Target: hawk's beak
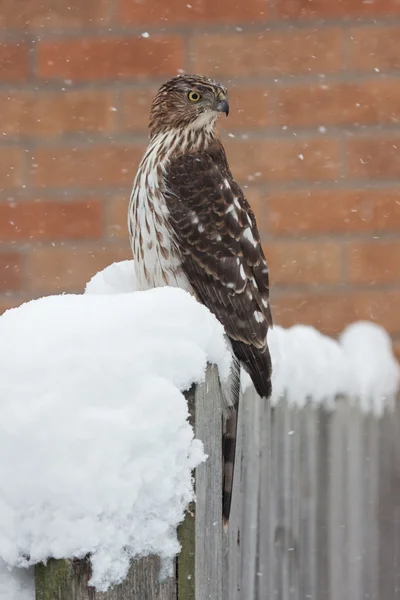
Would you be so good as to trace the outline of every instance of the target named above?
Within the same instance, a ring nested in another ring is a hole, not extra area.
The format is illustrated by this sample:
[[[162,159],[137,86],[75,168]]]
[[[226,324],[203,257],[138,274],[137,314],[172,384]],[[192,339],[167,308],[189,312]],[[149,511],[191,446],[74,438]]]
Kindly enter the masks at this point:
[[[225,113],[227,117],[229,114],[229,105],[226,99],[222,99],[224,100],[219,101],[216,106],[216,111]]]

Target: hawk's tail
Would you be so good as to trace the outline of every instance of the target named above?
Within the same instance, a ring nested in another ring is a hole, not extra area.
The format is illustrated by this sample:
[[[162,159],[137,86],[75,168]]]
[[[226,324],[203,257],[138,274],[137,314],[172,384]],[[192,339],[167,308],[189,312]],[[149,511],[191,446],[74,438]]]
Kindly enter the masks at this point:
[[[222,449],[223,459],[223,500],[222,513],[224,530],[228,526],[232,497],[235,462],[237,433],[237,428],[239,409],[240,385],[240,364],[235,357],[231,375],[231,382],[229,403],[230,407],[225,419],[223,437],[223,445]]]
[[[257,348],[248,344],[231,339],[232,347],[235,357],[234,366],[232,375],[233,379],[232,392],[232,406],[231,411],[225,422],[223,442],[223,520],[224,528],[226,528],[228,523],[230,512],[232,496],[235,462],[240,389],[240,363],[244,366],[250,375],[256,390],[260,397],[269,398],[271,394],[271,378],[272,368],[270,355],[267,344],[261,349]]]
[[[272,367],[271,359],[268,347],[266,343],[262,349],[249,344],[235,340],[231,340],[233,352],[249,374],[251,378],[258,395],[262,398],[268,399],[271,395],[272,389],[271,383]]]
[[[228,524],[230,514],[233,486],[233,482],[235,463],[237,428],[239,402],[236,405],[231,411],[225,423],[225,430],[223,438],[223,505],[222,509],[223,517],[223,524],[225,530]]]

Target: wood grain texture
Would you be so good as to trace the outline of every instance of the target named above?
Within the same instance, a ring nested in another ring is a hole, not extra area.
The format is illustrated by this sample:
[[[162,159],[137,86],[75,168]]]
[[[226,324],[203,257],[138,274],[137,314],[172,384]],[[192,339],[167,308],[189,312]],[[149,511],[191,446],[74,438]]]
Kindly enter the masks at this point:
[[[195,532],[196,504],[192,501],[186,512],[185,518],[178,528],[178,535],[181,545],[181,551],[177,557],[177,595],[179,589],[179,595],[186,600],[195,600],[195,559],[196,545]],[[196,410],[196,388],[193,386],[185,395],[188,403],[189,419],[190,424],[195,428]]]
[[[130,599],[145,600],[176,600],[176,583],[174,577],[159,584],[160,560],[156,557],[147,557],[133,562],[126,579],[123,583],[105,592],[96,592],[94,588],[87,586],[91,573],[90,562],[86,560],[49,560],[46,566],[38,565],[35,569],[35,578],[36,600],[126,600]]]
[[[284,399],[273,409],[257,397],[253,389],[248,389],[242,399],[238,427],[238,468],[235,478],[230,530],[225,539],[223,600],[365,600],[399,600],[400,591],[400,404],[395,405],[395,412],[388,410],[382,418],[364,413],[345,398],[338,398],[333,411],[311,402],[301,409],[289,406]]]
[[[203,442],[205,452],[208,457],[196,470],[195,561],[195,600],[222,600],[222,592],[223,545],[222,510],[222,409],[221,394],[218,373],[215,367],[209,367],[205,383],[196,388],[195,401],[195,436]],[[178,600],[187,600],[183,594]]]

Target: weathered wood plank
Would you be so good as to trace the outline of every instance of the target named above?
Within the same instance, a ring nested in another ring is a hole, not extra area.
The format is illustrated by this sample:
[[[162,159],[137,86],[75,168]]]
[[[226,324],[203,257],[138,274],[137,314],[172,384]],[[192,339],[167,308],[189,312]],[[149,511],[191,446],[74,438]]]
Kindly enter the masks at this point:
[[[318,485],[318,420],[319,411],[313,406],[310,410],[300,410],[299,445],[299,466],[300,488],[299,511],[299,557],[300,567],[299,598],[304,600],[317,598],[317,521],[318,516],[317,507],[317,502],[319,490]]]
[[[347,476],[347,499],[346,514],[347,554],[346,560],[347,568],[347,598],[362,598],[362,567],[363,545],[363,531],[366,522],[363,510],[364,481],[362,468],[363,444],[362,430],[364,425],[364,416],[358,408],[348,407],[348,414],[346,432],[347,444],[346,448]]]
[[[269,402],[262,402],[261,406],[260,423],[260,476],[259,499],[259,506],[257,526],[258,535],[257,560],[257,583],[256,596],[257,600],[263,600],[271,597],[271,588],[272,578],[269,576],[272,571],[274,548],[273,532],[274,528],[272,499],[273,493],[271,473],[272,469],[271,428],[271,407]]]
[[[286,575],[284,555],[285,533],[284,534],[285,511],[285,505],[284,498],[285,494],[283,473],[284,473],[285,456],[284,447],[282,440],[282,433],[285,429],[286,417],[285,419],[286,406],[283,402],[274,408],[272,438],[273,476],[272,474],[274,494],[274,553],[273,570],[270,577],[273,578],[273,588],[272,592],[277,599],[283,600],[283,586]]]
[[[243,499],[243,509],[240,538],[241,548],[241,565],[242,581],[241,586],[246,592],[249,598],[256,598],[257,558],[257,526],[259,510],[259,503],[261,456],[260,421],[262,401],[251,387],[246,392],[242,402],[243,420],[243,434],[242,459],[244,492]]]
[[[331,451],[332,443],[332,423],[335,418],[335,413],[330,413],[319,406],[318,413],[317,447],[316,452],[318,457],[317,470],[317,496],[316,501],[317,505],[316,522],[316,558],[317,580],[316,584],[317,590],[315,598],[319,600],[330,600],[330,562],[329,558],[330,542],[330,517],[329,512],[330,484]]]
[[[396,554],[399,541],[396,537],[396,508],[399,504],[400,494],[400,482],[396,476],[396,467],[395,438],[397,433],[396,415],[387,412],[380,421],[381,429],[379,453],[379,551],[379,597],[386,600],[398,600],[399,595],[396,591]]]
[[[203,442],[205,451],[208,456],[208,460],[196,469],[195,563],[195,600],[205,600],[222,599],[223,541],[222,534],[222,415],[221,394],[218,374],[215,367],[209,367],[205,384],[197,386],[195,396],[195,435]],[[186,600],[186,596],[180,594],[178,597]]]
[[[299,596],[300,578],[300,555],[301,549],[299,545],[299,529],[300,495],[299,489],[300,475],[300,425],[299,410],[297,406],[287,408],[287,416],[286,429],[283,433],[284,442],[286,447],[285,456],[285,496],[286,512],[285,535],[286,539],[285,548],[285,558],[287,562],[287,581],[284,587],[285,593],[284,597],[288,600],[300,600]]]
[[[195,558],[196,548],[195,531],[196,525],[195,521],[196,509],[196,504],[192,502],[187,511],[183,522],[178,528],[178,535],[181,545],[181,551],[176,560],[176,570],[177,588],[181,596],[187,600],[195,600]],[[185,395],[188,403],[189,421],[193,428],[195,428],[196,412],[196,391],[195,386],[193,386]]]
[[[331,600],[342,600],[347,597],[347,537],[346,533],[347,517],[346,513],[347,507],[347,454],[346,450],[347,446],[346,424],[348,415],[347,406],[341,398],[337,404],[331,424],[332,429],[331,434],[330,460],[329,469],[330,474],[328,503],[329,509],[329,553],[330,563],[329,567],[330,577],[330,588]]]
[[[378,517],[379,471],[379,445],[380,425],[376,418],[371,415],[367,415],[364,420],[363,435],[363,464],[362,468],[363,480],[363,508],[364,522],[369,526],[364,526],[362,564],[362,581],[363,589],[361,597],[366,600],[379,600],[379,540]]]
[[[158,557],[149,557],[134,561],[130,569],[127,578],[122,584],[115,587],[106,592],[96,592],[94,588],[87,586],[91,573],[90,562],[86,560],[49,560],[47,566],[37,564],[35,571],[36,600],[127,600],[128,598],[144,600],[176,600],[176,582],[172,579],[159,583],[160,561]]]

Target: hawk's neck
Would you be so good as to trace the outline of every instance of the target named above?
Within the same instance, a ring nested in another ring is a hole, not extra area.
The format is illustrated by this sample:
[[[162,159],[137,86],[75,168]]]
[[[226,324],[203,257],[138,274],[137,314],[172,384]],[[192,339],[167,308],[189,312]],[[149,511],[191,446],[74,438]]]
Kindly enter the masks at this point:
[[[155,152],[159,158],[166,158],[170,160],[178,156],[190,153],[195,153],[205,151],[219,142],[218,137],[215,130],[214,125],[210,126],[197,127],[195,125],[182,129],[171,129],[153,134],[150,139],[149,146],[144,158]]]

